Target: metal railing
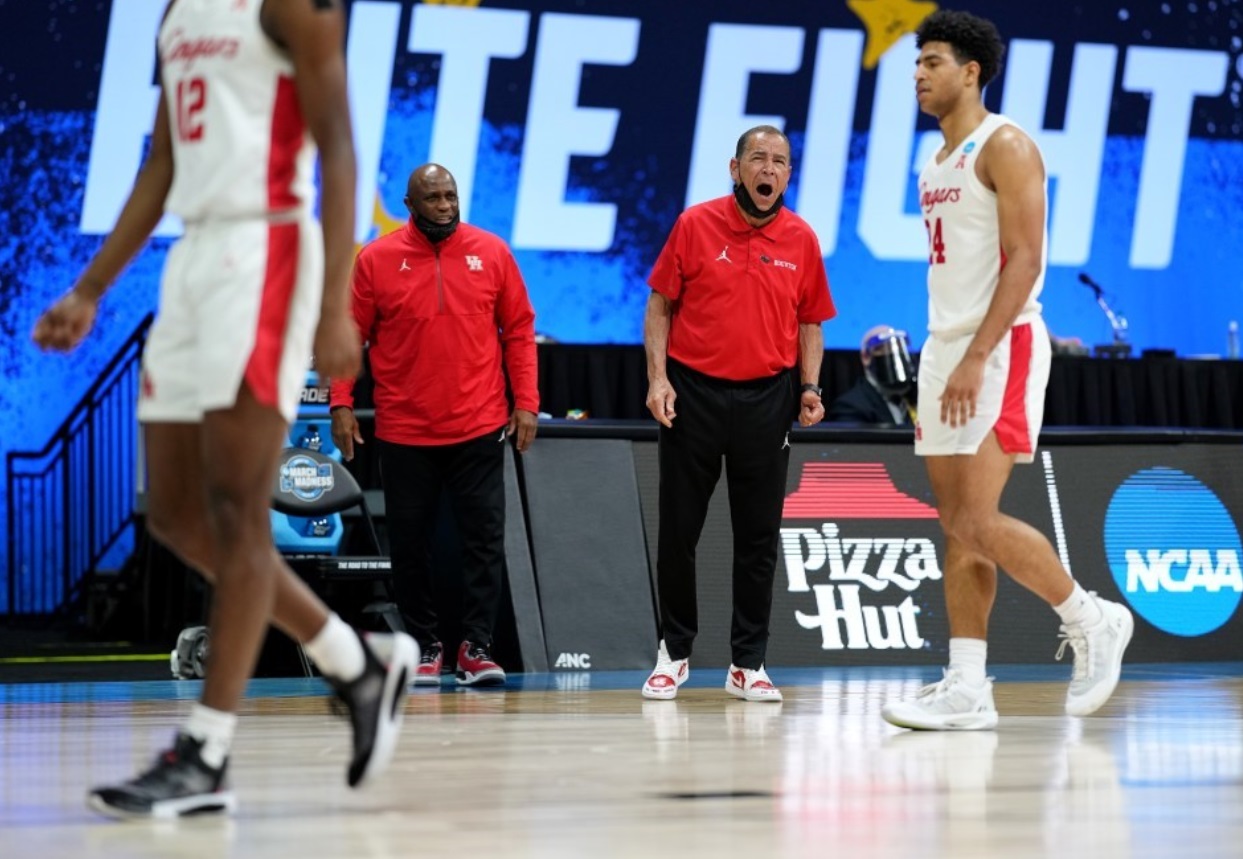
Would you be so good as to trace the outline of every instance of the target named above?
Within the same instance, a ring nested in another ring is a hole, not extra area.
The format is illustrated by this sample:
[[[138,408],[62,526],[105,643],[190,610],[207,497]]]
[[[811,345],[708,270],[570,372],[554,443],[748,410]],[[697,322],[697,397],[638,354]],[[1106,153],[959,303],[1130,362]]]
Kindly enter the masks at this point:
[[[40,451],[8,451],[6,458],[8,538],[8,615],[47,615],[74,609],[103,561],[131,549],[136,536],[139,429],[136,414],[142,349],[153,318],[149,313],[127,339],[93,385]]]

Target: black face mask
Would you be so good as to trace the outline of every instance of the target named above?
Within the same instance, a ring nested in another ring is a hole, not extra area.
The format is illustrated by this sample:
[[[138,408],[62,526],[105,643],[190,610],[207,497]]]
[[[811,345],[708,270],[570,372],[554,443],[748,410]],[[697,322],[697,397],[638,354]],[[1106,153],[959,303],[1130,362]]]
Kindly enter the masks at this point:
[[[776,214],[783,207],[784,193],[779,195],[774,204],[767,210],[760,210],[754,202],[748,190],[740,183],[736,183],[734,187],[734,195],[737,202],[744,212],[757,219],[764,219]]]
[[[451,221],[443,224],[426,218],[420,214],[414,213],[414,222],[417,229],[425,235],[431,243],[436,244],[450,237],[456,230],[460,222],[460,213],[455,215]]]

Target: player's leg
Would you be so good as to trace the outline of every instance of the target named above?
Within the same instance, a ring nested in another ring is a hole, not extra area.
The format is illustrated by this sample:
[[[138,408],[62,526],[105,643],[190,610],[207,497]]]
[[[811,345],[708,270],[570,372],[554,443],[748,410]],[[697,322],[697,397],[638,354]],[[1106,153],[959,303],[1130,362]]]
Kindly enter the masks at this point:
[[[233,407],[208,412],[204,420],[203,456],[211,534],[217,546],[216,591],[210,626],[211,647],[202,703],[212,709],[234,712],[257,658],[275,597],[278,578],[288,570],[273,547],[268,509],[270,494],[287,431],[287,420],[275,409],[258,401],[248,384],[243,386]],[[406,685],[417,657],[417,648],[409,635],[373,635],[359,647],[361,659],[339,661],[324,673],[349,709],[354,733],[354,753],[346,779],[352,787],[379,773],[390,761],[400,727]],[[357,634],[332,614],[325,625],[306,646],[315,663],[324,666],[327,654],[344,655],[346,642],[359,642]]]
[[[972,549],[992,559],[1016,581],[1046,601],[1062,619],[1063,648],[1058,651],[1059,659],[1068,644],[1074,652],[1074,669],[1065,707],[1070,715],[1088,715],[1107,702],[1120,677],[1122,657],[1133,633],[1133,619],[1127,607],[1089,593],[1070,576],[1047,537],[1029,524],[1000,512],[997,505],[1014,456],[1002,450],[995,434],[989,434],[974,457],[967,457],[965,482],[979,490],[964,494],[945,528]]]
[[[979,395],[977,417],[966,426],[954,428],[940,420],[939,405],[948,377],[961,360],[970,338],[941,339],[933,335],[924,345],[919,382],[920,419],[915,451],[924,458],[945,537],[943,571],[946,608],[950,622],[949,663],[940,681],[924,687],[914,699],[888,703],[882,712],[887,721],[903,727],[939,730],[986,730],[996,726],[997,716],[986,671],[988,621],[996,591],[996,566],[988,558],[960,539],[951,526],[964,499],[983,489],[970,482],[968,465],[981,433],[987,432],[992,410],[1000,406],[1002,392],[997,391],[996,368]]]
[[[233,407],[208,413],[200,426],[152,424],[148,443],[154,454],[153,492],[150,497],[154,532],[175,545],[181,541],[183,557],[199,556],[198,563],[211,572],[215,588],[209,623],[210,647],[207,672],[201,697],[174,743],[152,769],[126,784],[97,789],[90,795],[93,808],[117,816],[175,817],[185,814],[232,810],[235,800],[224,779],[239,702],[255,663],[273,609],[279,563],[272,546],[267,500],[286,426],[277,411],[261,406],[245,387]],[[192,501],[181,503],[170,495],[174,477],[201,476],[201,483],[181,485],[187,496],[202,490],[203,510]],[[169,454],[179,448],[192,461],[199,461],[198,475],[186,475],[187,466],[169,462]],[[183,516],[204,513],[205,529],[183,524]],[[204,535],[211,548],[204,548]]]
[[[260,403],[247,385],[242,387],[232,408],[210,411],[204,417],[202,451],[208,530],[215,549],[215,590],[209,627],[211,632],[210,666],[201,701],[207,706],[225,712],[235,712],[251,675],[274,607],[280,564],[273,546],[269,513],[271,490],[275,479],[279,454],[286,440],[287,424],[276,410]]]
[[[196,360],[200,339],[200,328],[191,275],[206,241],[201,230],[191,228],[169,251],[161,284],[160,310],[144,350],[138,417],[144,423],[148,470],[148,526],[154,535],[199,570],[214,569],[216,562],[206,519],[205,479],[202,468],[202,410],[199,400],[200,375]],[[225,780],[225,762],[235,722],[234,713],[197,704],[172,748],[162,753],[151,768],[128,782],[94,788],[88,795],[89,806],[112,817],[172,818],[183,814],[230,811],[236,802]]]
[[[148,477],[148,508],[146,524],[147,531],[193,570],[214,584],[217,546],[210,533],[207,516],[207,498],[200,452],[202,448],[201,429],[197,423],[148,423],[143,427]],[[300,644],[308,643],[323,629],[331,613],[304,581],[283,564],[277,579],[271,622]]]
[[[888,703],[882,713],[886,720],[901,727],[932,730],[989,730],[997,725],[997,714],[992,695],[992,684],[986,673],[988,622],[996,592],[996,566],[987,558],[967,545],[946,527],[965,492],[965,456],[926,456],[925,461],[945,533],[943,576],[945,602],[950,624],[949,659],[941,680],[923,688],[914,699]]]
[[[323,252],[320,229],[309,215],[296,222],[248,224],[245,229],[260,234],[252,235],[230,228],[230,260],[263,286],[244,293],[261,301],[247,322],[256,335],[243,368],[231,363],[234,353],[227,348],[227,336],[212,342],[224,345],[212,354],[225,378],[235,371],[251,392],[283,421],[280,443],[272,454],[272,467],[261,490],[266,505],[285,428],[296,418],[319,317],[323,283]],[[352,657],[360,637],[333,614],[304,648],[316,663],[347,707],[353,731],[353,755],[347,771],[347,784],[357,786],[382,772],[392,759],[402,722],[407,683],[419,658],[417,644],[405,633],[368,635],[362,643],[362,663]],[[227,320],[243,303],[219,290],[207,290],[214,304],[212,318]]]
[[[934,462],[946,458],[929,458],[928,467],[934,483],[934,492],[941,486],[948,491],[944,506],[938,491],[938,506],[944,530],[969,549],[990,559],[1018,582],[1052,605],[1064,602],[1071,594],[1075,584],[1060,562],[1049,540],[1039,531],[1027,523],[1001,512],[999,508],[1000,498],[1013,468],[1013,455],[1002,452],[995,434],[989,433],[973,456],[952,457],[950,463]]]

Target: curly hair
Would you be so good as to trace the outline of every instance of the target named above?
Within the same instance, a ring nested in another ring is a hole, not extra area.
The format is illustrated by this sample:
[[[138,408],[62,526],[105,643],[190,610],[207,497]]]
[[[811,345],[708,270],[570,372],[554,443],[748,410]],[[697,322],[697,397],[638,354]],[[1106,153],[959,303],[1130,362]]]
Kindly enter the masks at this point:
[[[995,77],[1000,69],[1005,49],[997,29],[991,21],[966,12],[941,9],[931,14],[916,29],[916,45],[921,49],[926,42],[944,42],[950,45],[957,61],[961,64],[974,61],[980,65],[979,85],[981,90]]]

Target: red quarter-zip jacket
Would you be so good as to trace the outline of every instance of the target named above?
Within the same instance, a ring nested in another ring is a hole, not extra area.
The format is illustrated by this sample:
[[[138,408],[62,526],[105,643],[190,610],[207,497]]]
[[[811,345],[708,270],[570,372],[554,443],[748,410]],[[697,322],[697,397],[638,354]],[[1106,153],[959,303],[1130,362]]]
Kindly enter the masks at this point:
[[[487,231],[462,223],[450,237],[434,245],[409,221],[405,227],[371,242],[360,251],[352,271],[353,313],[362,338],[370,344],[369,360],[375,385],[376,437],[393,444],[440,445],[464,441],[498,429],[509,420],[504,374],[507,370],[517,408],[538,413],[537,363],[533,311],[518,267],[505,241]],[[333,381],[330,392],[331,406],[353,406],[354,379]]]

